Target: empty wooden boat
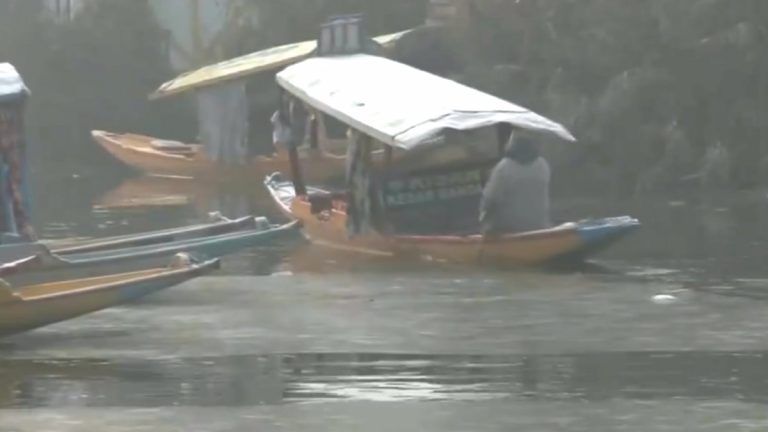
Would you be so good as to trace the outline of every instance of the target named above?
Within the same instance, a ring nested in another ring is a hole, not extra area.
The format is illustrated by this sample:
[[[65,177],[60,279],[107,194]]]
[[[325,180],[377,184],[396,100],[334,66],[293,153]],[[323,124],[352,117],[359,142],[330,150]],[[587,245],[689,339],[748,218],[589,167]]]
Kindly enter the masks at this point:
[[[57,280],[76,279],[82,277],[126,272],[159,265],[178,253],[186,253],[198,259],[220,258],[248,248],[261,247],[270,247],[303,240],[297,221],[280,226],[270,224],[265,220],[261,220],[259,225],[251,229],[241,230],[214,236],[205,236],[149,245],[71,253],[60,256],[45,249],[36,255],[0,266],[0,276],[16,284],[31,284]]]
[[[63,240],[52,242],[19,242],[0,245],[0,263],[6,263],[16,261],[40,253],[48,253],[60,256],[90,252],[101,252],[145,246],[166,244],[198,238],[215,236],[233,232],[254,229],[260,224],[264,226],[264,220],[255,218],[251,216],[240,218],[234,220],[215,215],[212,222],[134,234],[83,240]]]
[[[240,164],[220,164],[210,159],[200,145],[174,142],[172,146],[169,141],[137,134],[122,134],[103,131],[92,131],[92,138],[110,154],[125,164],[141,172],[152,175],[191,177],[198,181],[225,182],[262,181],[265,176],[276,171],[289,171],[290,161],[286,154],[278,153],[273,156],[256,156],[246,163]],[[317,149],[307,149],[302,154],[302,159],[312,164],[306,175],[314,181],[322,182],[343,176],[344,157]]]
[[[30,330],[77,317],[114,306],[126,303],[159,291],[182,283],[218,268],[219,262],[215,260],[199,263],[191,262],[187,256],[175,257],[171,266],[133,272],[33,285],[13,287],[4,282],[0,286],[0,336],[6,336]]]

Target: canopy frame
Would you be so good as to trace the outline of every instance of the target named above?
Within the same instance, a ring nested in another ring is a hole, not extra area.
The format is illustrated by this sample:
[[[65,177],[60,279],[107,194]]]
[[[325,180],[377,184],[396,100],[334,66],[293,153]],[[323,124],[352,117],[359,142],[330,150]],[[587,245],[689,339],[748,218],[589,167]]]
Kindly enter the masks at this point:
[[[312,58],[289,67],[277,74],[277,82],[287,92],[314,108],[387,145],[407,150],[422,147],[440,137],[445,130],[472,130],[506,123],[514,129],[547,134],[568,141],[575,141],[573,135],[563,126],[525,108],[458,83],[382,57],[360,54],[356,55]]]

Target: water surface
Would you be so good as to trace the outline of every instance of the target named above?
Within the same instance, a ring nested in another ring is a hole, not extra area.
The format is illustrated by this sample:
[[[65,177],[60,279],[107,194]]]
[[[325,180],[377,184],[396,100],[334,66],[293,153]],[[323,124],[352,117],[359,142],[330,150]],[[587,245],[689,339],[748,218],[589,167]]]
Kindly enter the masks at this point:
[[[385,431],[597,431],[763,431],[768,425],[764,407],[768,399],[768,322],[765,318],[768,295],[766,200],[759,193],[705,203],[654,201],[606,204],[598,201],[560,201],[556,212],[563,219],[630,213],[643,219],[645,228],[596,260],[596,265],[576,272],[490,271],[424,262],[383,262],[358,256],[340,256],[317,247],[248,251],[226,260],[222,271],[144,300],[0,341],[0,431],[123,431],[186,430]],[[190,223],[217,209],[230,216],[274,212],[256,190],[233,194],[185,189],[177,198],[136,203],[142,194],[129,189],[132,205],[102,205],[106,191],[95,189],[85,198],[53,193],[36,221],[47,237],[110,235]]]

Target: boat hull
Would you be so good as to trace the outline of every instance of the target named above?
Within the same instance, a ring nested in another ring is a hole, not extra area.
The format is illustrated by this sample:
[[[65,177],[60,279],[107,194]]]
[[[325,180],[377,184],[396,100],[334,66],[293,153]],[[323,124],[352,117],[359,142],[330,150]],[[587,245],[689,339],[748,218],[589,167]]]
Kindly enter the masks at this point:
[[[20,294],[17,298],[0,300],[0,336],[8,336],[78,317],[86,314],[129,302],[182,283],[218,268],[218,260],[213,260],[199,264],[193,264],[181,269],[168,269],[155,274],[145,276],[117,275],[107,282],[90,279],[70,281],[65,283],[71,285],[71,289],[45,294],[50,288],[42,287],[21,288],[16,291]],[[25,299],[25,292],[30,290],[43,291],[43,293]]]
[[[268,228],[260,227],[220,235],[181,240],[166,243],[107,250],[59,255],[48,252],[14,263],[9,264],[0,269],[0,276],[15,284],[34,284],[57,280],[61,280],[123,272],[161,265],[177,253],[187,253],[199,259],[218,258],[238,252],[245,249],[276,244],[303,239],[297,221],[278,227],[272,226]]]
[[[155,138],[136,134],[119,134],[102,131],[92,131],[93,140],[114,157],[130,167],[144,173],[154,175],[192,177],[199,181],[222,182],[239,182],[246,181],[261,182],[265,176],[277,171],[288,172],[290,167],[288,155],[281,153],[272,157],[253,157],[249,163],[241,165],[228,165],[216,163],[207,157],[200,145],[189,145],[190,152],[183,154],[176,154],[156,149],[152,143],[160,140]],[[305,176],[308,181],[321,182],[331,180],[343,175],[345,163],[344,157],[321,152],[309,151],[301,155],[308,168]]]
[[[480,235],[460,236],[444,236],[382,235],[375,233],[349,238],[346,229],[347,214],[337,208],[318,215],[312,214],[308,200],[302,197],[296,198],[291,183],[281,181],[276,177],[271,177],[265,182],[274,200],[285,216],[300,220],[309,239],[315,243],[342,250],[385,257],[427,258],[433,260],[466,264],[484,264],[509,267],[542,265],[555,262],[580,261],[602,251],[638,228],[641,224],[636,219],[629,217],[608,218],[565,224],[546,230],[503,236],[489,241]]]
[[[103,251],[126,248],[154,245],[179,241],[226,234],[256,228],[257,218],[250,216],[232,220],[224,219],[213,223],[193,225],[150,232],[75,242],[58,244],[52,248],[53,252],[59,255],[63,255]]]
[[[206,224],[200,224],[142,233],[120,236],[83,240],[48,242],[22,242],[0,245],[0,263],[11,263],[34,255],[51,253],[60,256],[91,252],[103,252],[111,250],[131,248],[190,240],[207,236],[221,235],[242,230],[253,229],[257,226],[257,219],[253,217],[246,217],[234,220],[223,219],[217,222]]]

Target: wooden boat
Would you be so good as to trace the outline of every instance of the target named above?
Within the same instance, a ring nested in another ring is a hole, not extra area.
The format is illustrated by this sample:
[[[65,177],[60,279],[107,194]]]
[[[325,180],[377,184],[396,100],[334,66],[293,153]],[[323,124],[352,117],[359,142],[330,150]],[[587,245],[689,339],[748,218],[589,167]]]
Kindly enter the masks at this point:
[[[568,141],[576,140],[562,125],[519,106],[465,86],[381,57],[364,54],[336,55],[311,58],[277,73],[277,82],[287,92],[313,108],[340,121],[356,131],[349,144],[352,148],[350,164],[352,175],[344,192],[330,191],[295,181],[284,181],[280,175],[269,176],[265,182],[279,208],[288,216],[301,221],[309,238],[314,242],[348,251],[384,256],[427,257],[448,262],[501,264],[506,266],[535,265],[566,259],[581,260],[609,246],[637,228],[640,222],[630,216],[569,223],[544,230],[506,235],[490,240],[481,236],[478,220],[479,201],[488,172],[500,155],[511,133],[533,133]],[[377,145],[385,147],[390,163],[383,167],[370,163],[370,153]],[[411,154],[418,155],[419,164],[407,165]],[[298,157],[292,152],[296,167],[301,167]],[[395,151],[402,153],[398,160],[391,159]]]
[[[506,266],[530,266],[550,263],[580,261],[609,247],[639,227],[639,221],[630,217],[618,217],[566,223],[547,230],[506,235],[493,240],[486,240],[480,234],[466,235],[404,235],[375,233],[351,238],[347,232],[346,202],[342,199],[333,201],[332,209],[319,213],[314,212],[312,201],[318,197],[331,196],[328,192],[312,187],[307,195],[296,197],[293,183],[282,181],[277,175],[268,179],[266,184],[279,208],[286,216],[300,220],[310,240],[314,243],[349,252],[384,257],[421,258],[460,263],[479,263]]]
[[[114,250],[176,242],[181,240],[215,236],[242,230],[255,229],[259,224],[264,225],[265,221],[252,217],[245,217],[233,220],[214,215],[215,221],[205,224],[198,224],[175,228],[127,235],[84,240],[64,240],[53,242],[24,242],[0,245],[0,263],[13,262],[36,254],[47,253],[63,256],[73,254]]]
[[[199,259],[218,258],[249,248],[270,246],[303,239],[297,221],[280,226],[271,225],[262,219],[258,226],[251,229],[239,230],[218,235],[176,239],[167,242],[110,249],[87,248],[61,255],[56,254],[44,249],[36,255],[0,266],[0,276],[14,283],[41,283],[47,281],[73,279],[88,275],[102,275],[130,271],[159,265],[178,253],[186,253]]]
[[[189,252],[208,257],[219,257],[241,249],[268,243],[274,240],[296,234],[295,223],[280,227],[271,225],[265,218],[255,218],[251,217],[234,220],[219,218],[209,223],[123,236],[51,245],[35,241],[28,216],[25,177],[25,152],[23,136],[22,108],[29,93],[17,71],[10,64],[0,64],[0,134],[10,163],[0,163],[0,190],[5,192],[0,194],[0,263],[17,263],[6,267],[5,272],[30,278],[47,278],[52,281],[76,278],[86,273],[94,277],[97,273],[106,274],[113,266],[118,269],[112,273],[126,271],[131,266],[157,259],[163,259],[180,252]],[[72,277],[55,279],[47,275],[50,270],[77,272]]]
[[[121,134],[95,130],[91,132],[93,139],[110,154],[125,164],[143,173],[154,175],[191,177],[199,181],[233,182],[255,180],[262,181],[265,176],[276,171],[289,170],[289,157],[281,152],[271,157],[257,156],[251,159],[249,163],[238,165],[225,165],[219,164],[209,158],[200,145],[175,142],[170,146],[169,141],[136,134]],[[301,157],[313,166],[305,174],[314,181],[327,181],[339,176],[344,170],[344,157],[320,150],[307,149]]]
[[[187,226],[120,236],[101,238],[70,243],[60,242],[51,251],[58,255],[67,255],[120,249],[144,246],[158,245],[180,241],[221,235],[246,230],[251,230],[269,223],[262,219],[249,216],[236,219],[229,219],[217,214],[213,214],[209,216],[216,221],[208,223],[196,224]]]
[[[196,263],[190,262],[188,256],[175,258],[171,266],[118,274],[34,285],[12,287],[6,283],[0,285],[0,336],[8,336],[84,315],[89,313],[129,302],[153,293],[179,284],[212,271],[220,266],[218,260]]]

